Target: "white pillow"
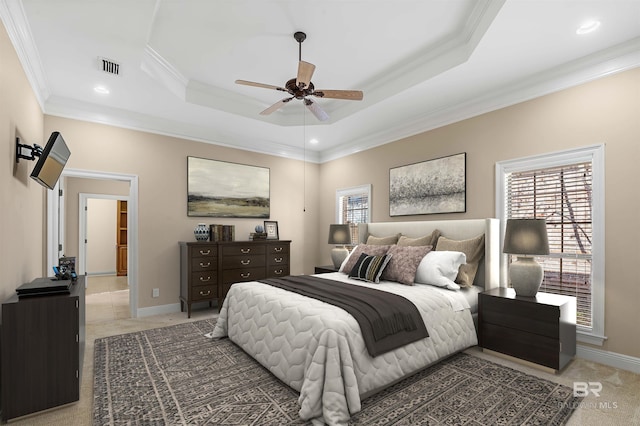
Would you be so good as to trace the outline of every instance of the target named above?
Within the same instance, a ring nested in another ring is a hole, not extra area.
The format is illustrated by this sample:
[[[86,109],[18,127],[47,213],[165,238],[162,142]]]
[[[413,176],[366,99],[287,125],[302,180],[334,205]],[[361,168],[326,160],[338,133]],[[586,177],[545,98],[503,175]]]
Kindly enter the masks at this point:
[[[454,282],[460,266],[466,263],[466,256],[463,252],[449,251],[430,251],[421,261],[417,269],[414,282],[419,283],[428,284],[440,287],[444,287],[451,290],[459,290],[460,286]]]

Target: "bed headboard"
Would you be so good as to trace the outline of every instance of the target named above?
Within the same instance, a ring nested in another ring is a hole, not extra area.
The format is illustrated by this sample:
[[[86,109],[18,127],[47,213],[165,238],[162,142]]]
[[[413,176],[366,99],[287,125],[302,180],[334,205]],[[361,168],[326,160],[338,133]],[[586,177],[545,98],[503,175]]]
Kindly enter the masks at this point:
[[[408,237],[415,238],[430,234],[433,230],[438,229],[445,238],[460,240],[469,239],[485,233],[485,255],[479,267],[474,284],[488,289],[499,287],[500,265],[500,228],[498,219],[489,218],[485,219],[451,220],[431,221],[383,222],[365,223],[359,224],[359,234],[360,242],[365,242],[370,234],[381,237],[400,233]]]

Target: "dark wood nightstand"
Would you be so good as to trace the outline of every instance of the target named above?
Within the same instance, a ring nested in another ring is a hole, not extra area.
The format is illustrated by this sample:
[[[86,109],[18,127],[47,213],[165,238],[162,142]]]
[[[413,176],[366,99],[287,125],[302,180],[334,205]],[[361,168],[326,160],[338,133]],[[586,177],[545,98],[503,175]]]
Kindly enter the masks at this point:
[[[327,265],[323,266],[317,266],[316,265],[314,274],[319,274],[335,272],[339,272],[339,267],[337,268],[332,265]]]
[[[539,292],[535,297],[517,297],[513,288],[495,288],[479,294],[479,343],[481,347],[528,361],[559,371],[572,359],[576,352],[576,298],[572,297]]]

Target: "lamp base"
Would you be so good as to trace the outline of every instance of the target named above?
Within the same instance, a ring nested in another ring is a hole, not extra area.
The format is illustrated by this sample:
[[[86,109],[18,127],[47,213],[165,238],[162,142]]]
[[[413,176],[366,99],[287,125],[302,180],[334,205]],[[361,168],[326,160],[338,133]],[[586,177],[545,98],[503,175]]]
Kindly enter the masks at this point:
[[[527,297],[533,297],[537,294],[543,279],[544,273],[542,267],[531,257],[518,257],[517,261],[513,262],[510,266],[509,272],[510,276],[511,284],[515,291],[516,295]]]
[[[337,247],[333,248],[331,252],[331,256],[334,266],[337,270],[341,265],[344,260],[345,260],[349,253],[347,249],[343,246],[344,247]]]

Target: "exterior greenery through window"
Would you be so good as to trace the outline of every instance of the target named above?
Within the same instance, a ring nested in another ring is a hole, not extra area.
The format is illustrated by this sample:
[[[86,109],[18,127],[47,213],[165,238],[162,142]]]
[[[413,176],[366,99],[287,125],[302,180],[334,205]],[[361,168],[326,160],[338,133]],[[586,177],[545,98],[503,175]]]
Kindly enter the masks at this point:
[[[358,223],[368,223],[370,219],[371,184],[336,190],[336,223],[350,225],[352,245],[357,245],[358,239]]]
[[[500,162],[496,166],[496,213],[504,225],[509,218],[546,218],[549,238],[550,255],[535,258],[544,268],[544,279],[540,291],[577,297],[577,311],[578,341],[601,345],[606,338],[604,334],[604,169],[604,145],[597,145],[560,152]],[[505,284],[510,257],[506,256],[502,268],[502,278]]]

